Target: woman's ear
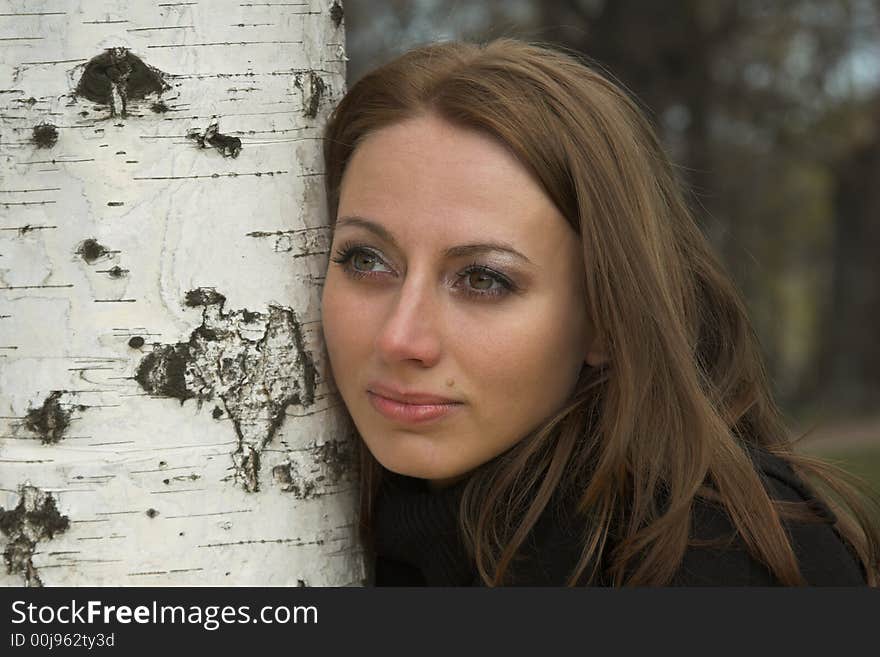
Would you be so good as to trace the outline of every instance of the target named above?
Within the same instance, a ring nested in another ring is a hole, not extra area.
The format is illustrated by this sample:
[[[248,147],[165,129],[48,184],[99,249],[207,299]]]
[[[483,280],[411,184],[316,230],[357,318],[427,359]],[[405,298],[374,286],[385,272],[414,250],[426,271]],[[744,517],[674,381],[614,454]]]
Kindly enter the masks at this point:
[[[604,346],[598,337],[591,341],[585,354],[584,360],[590,367],[598,367],[606,363],[608,360],[607,354],[605,352]]]

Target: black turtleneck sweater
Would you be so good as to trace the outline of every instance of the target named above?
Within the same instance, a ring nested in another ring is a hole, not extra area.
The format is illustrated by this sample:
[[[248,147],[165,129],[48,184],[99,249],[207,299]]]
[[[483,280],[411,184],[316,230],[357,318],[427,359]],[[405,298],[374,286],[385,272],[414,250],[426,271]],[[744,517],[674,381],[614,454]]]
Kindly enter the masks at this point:
[[[374,584],[380,586],[482,586],[482,581],[459,536],[458,507],[466,480],[441,490],[430,490],[426,481],[386,472],[376,504],[374,532],[376,560]],[[809,524],[782,520],[791,539],[802,574],[811,586],[865,586],[864,570],[851,549],[831,525],[835,520],[833,512],[814,496],[784,460],[759,450],[751,450],[752,458],[772,499],[807,502],[828,524]],[[520,586],[563,586],[578,561],[582,549],[580,531],[573,522],[574,515],[555,502],[549,505],[533,529],[522,550],[522,555],[511,567],[508,584]],[[779,584],[767,568],[748,553],[738,534],[726,548],[689,546],[671,584],[679,586],[775,586]],[[711,539],[735,534],[733,525],[726,513],[716,505],[697,499],[693,512],[692,536],[699,539]]]

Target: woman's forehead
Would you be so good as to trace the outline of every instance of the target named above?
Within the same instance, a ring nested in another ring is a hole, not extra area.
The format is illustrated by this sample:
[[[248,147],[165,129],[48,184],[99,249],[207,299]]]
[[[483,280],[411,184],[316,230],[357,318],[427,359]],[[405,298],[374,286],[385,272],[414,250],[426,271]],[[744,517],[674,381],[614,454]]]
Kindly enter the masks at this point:
[[[339,216],[354,215],[368,218],[398,230],[430,230],[434,234],[450,233],[467,240],[499,238],[499,232],[506,235],[508,240],[533,242],[546,233],[569,228],[552,201],[524,167],[497,141],[479,132],[458,128],[434,117],[422,117],[385,128],[371,135],[356,150],[347,168],[340,191]]]
[[[510,188],[515,184],[524,191],[542,191],[527,171],[500,141],[479,131],[457,127],[430,114],[411,119],[380,129],[364,139],[356,149],[348,165],[343,183],[352,169],[358,169],[361,175],[409,186],[418,183],[421,187],[443,189],[452,186],[455,190],[478,194],[482,191],[491,192],[497,187]]]

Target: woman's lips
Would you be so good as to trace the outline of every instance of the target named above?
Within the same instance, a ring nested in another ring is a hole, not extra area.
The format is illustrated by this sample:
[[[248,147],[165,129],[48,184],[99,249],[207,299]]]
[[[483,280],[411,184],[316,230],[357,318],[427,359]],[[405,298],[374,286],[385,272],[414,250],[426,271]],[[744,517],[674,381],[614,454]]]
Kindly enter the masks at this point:
[[[459,402],[407,403],[386,397],[368,389],[367,394],[373,407],[383,416],[394,421],[410,423],[420,423],[438,419],[448,415],[463,405]]]

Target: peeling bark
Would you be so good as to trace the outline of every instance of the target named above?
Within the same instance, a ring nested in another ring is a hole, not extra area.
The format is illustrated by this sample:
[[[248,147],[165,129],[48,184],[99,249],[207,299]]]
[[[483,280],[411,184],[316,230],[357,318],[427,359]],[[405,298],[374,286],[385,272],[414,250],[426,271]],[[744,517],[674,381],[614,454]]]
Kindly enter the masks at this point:
[[[315,118],[320,104],[326,88],[324,81],[315,71],[308,71],[307,73],[297,74],[294,82],[295,86],[301,90],[302,96],[303,115],[308,118]]]
[[[75,91],[74,95],[109,107],[110,116],[127,116],[129,103],[133,100],[141,100],[153,95],[158,95],[172,88],[164,81],[165,73],[145,64],[139,57],[122,47],[114,47],[91,59],[84,67]]]
[[[187,137],[194,140],[201,148],[213,147],[217,150],[224,156],[238,157],[242,147],[242,141],[238,138],[223,134],[219,132],[219,121],[213,120],[202,134],[196,129],[189,131]]]
[[[301,327],[293,310],[272,305],[266,315],[245,310],[223,312],[225,297],[214,290],[201,288],[186,293],[186,306],[204,306],[203,322],[191,332],[188,342],[158,346],[139,363],[135,378],[146,391],[155,395],[176,398],[182,403],[195,398],[199,404],[219,398],[232,419],[239,445],[232,455],[235,466],[235,477],[249,493],[259,490],[259,454],[271,440],[284,418],[286,409],[293,404],[306,409],[315,402],[316,370],[311,356],[305,347]],[[263,334],[257,339],[243,336],[237,327],[242,323],[250,324],[249,331],[260,330]]]
[[[43,443],[58,443],[70,423],[70,411],[60,404],[61,391],[53,391],[39,408],[34,408],[28,411],[24,424],[26,428],[40,437]]]
[[[38,543],[54,539],[56,533],[63,533],[70,527],[69,518],[59,513],[53,496],[27,484],[20,487],[20,499],[18,505],[10,511],[0,507],[0,531],[8,538],[3,554],[8,574],[20,574],[26,587],[39,587],[44,585],[33,562],[33,556]]]
[[[302,499],[308,499],[325,494],[343,482],[352,480],[356,467],[354,453],[350,441],[330,441],[321,445],[312,447],[301,455],[295,455],[285,463],[274,467],[272,473],[273,477],[282,490]]]

